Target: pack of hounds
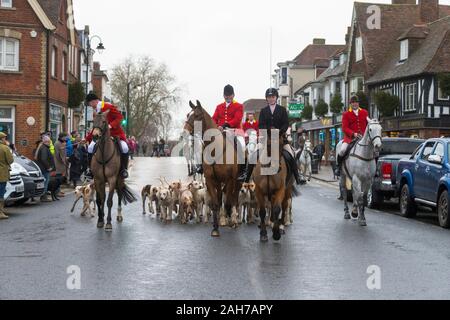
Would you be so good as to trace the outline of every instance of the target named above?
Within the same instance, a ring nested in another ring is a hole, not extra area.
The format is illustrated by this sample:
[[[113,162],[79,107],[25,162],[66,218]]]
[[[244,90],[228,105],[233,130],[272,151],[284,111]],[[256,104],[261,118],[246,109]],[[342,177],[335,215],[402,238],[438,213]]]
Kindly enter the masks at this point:
[[[151,215],[156,215],[163,223],[170,223],[174,220],[178,219],[181,224],[196,223],[198,224],[203,223],[205,224],[212,223],[212,213],[208,205],[210,201],[205,182],[202,178],[201,181],[194,180],[186,182],[180,180],[169,183],[165,178],[160,178],[160,185],[146,185],[141,191],[143,210],[143,214],[146,215],[146,203],[148,199],[148,209]],[[255,194],[256,187],[254,182],[243,183],[239,193],[238,206],[238,224],[256,224],[255,218],[259,218],[259,210]],[[222,205],[219,223],[221,227],[229,226],[233,226]],[[284,222],[284,226],[290,226],[293,222],[292,207],[292,201],[289,202],[289,211]],[[270,202],[267,202],[267,208],[270,213]]]

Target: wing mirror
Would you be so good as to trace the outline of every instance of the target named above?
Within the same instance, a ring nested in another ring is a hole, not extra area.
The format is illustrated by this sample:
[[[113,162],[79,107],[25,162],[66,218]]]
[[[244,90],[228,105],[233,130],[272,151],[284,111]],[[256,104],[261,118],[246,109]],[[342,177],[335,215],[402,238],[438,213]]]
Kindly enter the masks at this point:
[[[443,163],[443,160],[441,156],[437,155],[431,155],[428,157],[428,161],[431,163],[435,164],[439,164],[439,165]]]

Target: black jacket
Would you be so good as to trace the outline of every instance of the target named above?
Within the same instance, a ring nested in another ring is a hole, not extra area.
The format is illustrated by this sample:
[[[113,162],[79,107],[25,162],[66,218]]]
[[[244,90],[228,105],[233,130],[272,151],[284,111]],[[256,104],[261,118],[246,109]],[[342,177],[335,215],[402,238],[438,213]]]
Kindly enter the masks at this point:
[[[48,172],[49,168],[55,170],[55,165],[53,155],[51,154],[49,146],[42,144],[43,145],[39,146],[37,151],[36,158],[36,162],[40,168],[43,173],[44,173]]]
[[[261,111],[259,121],[259,130],[264,129],[268,130],[273,129],[279,129],[281,135],[286,133],[289,127],[289,119],[287,111],[283,106],[277,105],[273,115],[269,105]]]

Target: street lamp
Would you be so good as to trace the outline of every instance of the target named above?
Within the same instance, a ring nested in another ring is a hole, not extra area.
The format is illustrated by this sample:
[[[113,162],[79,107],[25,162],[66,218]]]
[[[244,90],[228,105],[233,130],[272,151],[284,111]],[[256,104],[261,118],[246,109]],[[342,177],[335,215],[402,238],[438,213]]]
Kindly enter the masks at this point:
[[[130,97],[132,81],[129,81],[127,84],[127,104],[126,108],[127,120],[126,133],[128,137],[130,134],[131,121],[130,106]],[[132,89],[135,89],[148,83],[146,82],[140,84],[134,85]]]
[[[89,93],[89,69],[91,52],[93,54],[91,51],[91,42],[94,38],[99,40],[99,44],[97,45],[96,49],[101,55],[105,49],[102,40],[99,36],[95,35],[94,34],[91,38],[87,37],[87,44],[86,42],[87,47],[86,54],[86,97]],[[86,134],[88,129],[87,110],[88,105],[85,105],[85,114],[84,112],[85,118],[85,131],[86,129],[85,136]]]

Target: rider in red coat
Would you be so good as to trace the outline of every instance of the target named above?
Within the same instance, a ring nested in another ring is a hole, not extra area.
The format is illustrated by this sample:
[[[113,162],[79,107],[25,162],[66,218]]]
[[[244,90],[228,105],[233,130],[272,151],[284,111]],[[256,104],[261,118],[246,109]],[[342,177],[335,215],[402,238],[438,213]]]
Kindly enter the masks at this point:
[[[214,122],[219,126],[219,130],[223,131],[225,129],[241,129],[242,122],[243,116],[243,105],[234,101],[235,94],[232,86],[229,85],[224,88],[224,94],[225,102],[217,106],[216,110],[212,118],[213,118]]]
[[[351,105],[348,111],[343,114],[342,123],[342,129],[344,133],[344,140],[342,144],[341,149],[338,155],[336,172],[336,176],[340,176],[340,172],[343,160],[345,157],[348,148],[351,143],[356,139],[361,139],[365,133],[368,123],[368,112],[360,107],[359,100],[358,96],[353,96],[350,101]]]
[[[119,139],[121,144],[121,174],[124,179],[128,178],[128,170],[129,148],[126,142],[126,136],[121,126],[121,123],[123,119],[122,113],[113,105],[102,101],[94,94],[92,93],[87,95],[86,100],[87,104],[94,109],[94,114],[102,112],[103,113],[108,111],[107,118],[109,126],[111,136]],[[94,140],[93,134],[93,130],[86,136],[85,140],[90,143],[88,149],[88,163],[89,167],[86,173],[86,177],[92,178],[92,174],[90,168],[96,142]]]

